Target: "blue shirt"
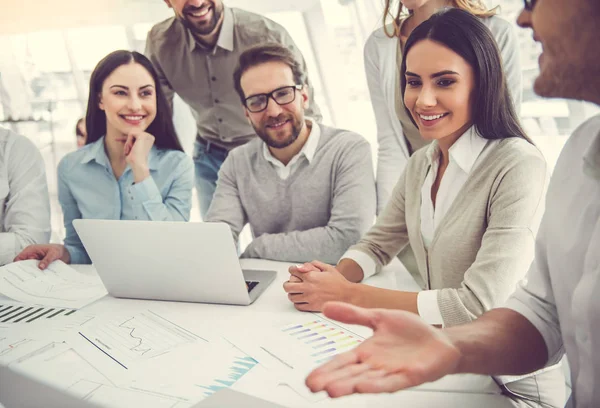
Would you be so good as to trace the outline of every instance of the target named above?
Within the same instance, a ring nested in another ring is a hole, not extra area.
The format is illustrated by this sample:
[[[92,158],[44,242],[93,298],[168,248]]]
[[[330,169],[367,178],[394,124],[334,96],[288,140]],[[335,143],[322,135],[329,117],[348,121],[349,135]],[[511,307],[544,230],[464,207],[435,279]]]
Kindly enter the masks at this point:
[[[194,178],[192,159],[184,153],[176,150],[164,150],[152,147],[148,160],[150,176],[140,183],[134,184],[132,169],[128,166],[117,181],[104,148],[104,136],[97,141],[66,155],[58,165],[58,197],[63,211],[66,233],[65,244],[73,264],[92,263],[72,224],[74,219],[146,220],[161,221],[188,221],[191,208],[191,197]]]

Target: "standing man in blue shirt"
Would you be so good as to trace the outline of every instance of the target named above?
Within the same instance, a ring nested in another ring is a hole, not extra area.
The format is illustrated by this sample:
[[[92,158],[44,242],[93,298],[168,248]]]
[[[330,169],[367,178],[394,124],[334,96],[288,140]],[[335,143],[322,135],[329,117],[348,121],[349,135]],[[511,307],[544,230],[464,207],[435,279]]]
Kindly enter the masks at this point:
[[[178,94],[190,107],[197,125],[197,135],[194,152],[196,186],[202,218],[207,213],[215,190],[219,170],[229,151],[256,137],[253,129],[246,118],[234,87],[233,72],[242,52],[253,45],[265,42],[276,42],[292,50],[307,69],[303,57],[285,28],[262,16],[239,9],[226,7],[221,0],[165,0],[166,4],[173,9],[175,16],[155,25],[147,36],[146,53],[158,71],[160,83],[171,106],[174,94]],[[307,81],[310,105],[307,115],[317,121],[321,120],[320,111],[314,101],[314,91]]]

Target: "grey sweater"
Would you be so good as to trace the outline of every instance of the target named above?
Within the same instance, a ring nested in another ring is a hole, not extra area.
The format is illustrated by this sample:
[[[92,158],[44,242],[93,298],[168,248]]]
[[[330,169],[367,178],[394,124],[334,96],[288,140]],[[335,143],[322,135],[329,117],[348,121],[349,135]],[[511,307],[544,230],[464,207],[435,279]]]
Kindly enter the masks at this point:
[[[427,289],[437,289],[439,307],[446,327],[471,321],[490,309],[503,305],[518,283],[526,274],[532,260],[535,236],[543,211],[543,200],[547,176],[545,160],[537,148],[523,139],[512,138],[503,140],[471,174],[435,232],[429,250],[424,248],[420,226],[421,190],[428,168],[426,149],[419,150],[409,160],[406,169],[395,187],[390,201],[378,218],[377,222],[359,243],[352,248],[365,252],[375,261],[379,268],[388,263],[409,243],[413,247],[419,270]]]
[[[263,154],[263,140],[256,139],[231,151],[221,168],[214,197],[206,218],[207,222],[224,222],[229,224],[236,240],[245,224],[249,222],[254,238],[241,256],[292,262],[307,262],[317,259],[334,265],[348,247],[356,243],[372,224],[375,216],[376,196],[370,144],[359,135],[348,131],[336,129],[315,123],[313,126],[320,126],[321,134],[317,149],[311,163],[303,156],[297,168],[287,179],[282,180]]]

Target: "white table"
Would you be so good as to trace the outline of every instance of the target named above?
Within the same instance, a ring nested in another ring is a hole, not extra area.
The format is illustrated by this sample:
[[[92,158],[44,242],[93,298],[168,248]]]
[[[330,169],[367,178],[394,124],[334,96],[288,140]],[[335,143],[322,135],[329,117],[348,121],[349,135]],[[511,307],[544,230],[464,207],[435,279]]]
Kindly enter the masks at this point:
[[[421,386],[414,389],[391,394],[373,395],[356,395],[335,400],[325,399],[312,404],[288,387],[283,385],[276,386],[263,380],[266,370],[258,365],[234,384],[233,388],[289,407],[304,407],[308,406],[329,407],[431,407],[435,406],[454,407],[474,407],[498,408],[511,406],[508,399],[500,395],[500,390],[490,377],[470,375],[449,376],[439,381]],[[288,315],[291,321],[303,313],[296,310],[288,300],[282,286],[289,276],[287,271],[289,264],[264,260],[244,259],[241,265],[246,269],[269,269],[278,271],[277,278],[265,292],[250,307],[236,306],[120,299],[107,296],[81,310],[81,312],[100,316],[116,312],[136,313],[147,310],[176,317],[178,323],[190,331],[200,332],[209,324],[213,330],[231,331],[231,320],[236,322],[236,329],[251,331],[257,319],[285,319]],[[367,283],[375,286],[413,291],[419,290],[418,286],[400,263],[397,260],[379,274],[369,279]],[[371,331],[363,326],[345,326],[361,336],[369,336]],[[86,274],[96,274],[93,266],[73,265],[75,269]],[[186,367],[192,376],[194,368]]]

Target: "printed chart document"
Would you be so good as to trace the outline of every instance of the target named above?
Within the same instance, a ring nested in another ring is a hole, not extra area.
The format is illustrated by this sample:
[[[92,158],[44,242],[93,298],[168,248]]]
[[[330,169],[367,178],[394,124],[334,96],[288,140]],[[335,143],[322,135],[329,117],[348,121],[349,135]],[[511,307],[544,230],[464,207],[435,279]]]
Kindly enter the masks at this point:
[[[57,347],[58,343],[50,340],[41,340],[36,336],[31,336],[29,333],[7,328],[0,328],[0,365],[10,365],[16,363],[21,363],[37,355],[53,349]]]
[[[28,260],[13,263],[0,267],[0,293],[5,296],[14,300],[32,305],[45,306],[57,308],[65,308],[78,309],[99,299],[107,294],[105,287],[97,276],[91,276],[82,274],[60,261],[55,261],[45,270],[39,270],[37,260]]]
[[[40,355],[47,356],[66,347],[64,340],[72,330],[81,328],[93,321],[94,316],[78,312],[68,316],[49,318],[40,318],[29,324],[13,324],[6,326],[0,326],[0,365],[20,365]]]
[[[141,407],[150,408],[180,408],[189,407],[194,402],[175,396],[162,394],[149,389],[142,390],[124,386],[116,386],[93,366],[84,359],[74,350],[65,344],[63,348],[57,348],[53,351],[40,354],[17,365],[13,365],[14,369],[24,373],[31,377],[43,382],[49,383],[72,396],[95,404],[117,408]]]
[[[178,347],[188,344],[199,342],[209,343],[207,340],[151,311],[146,311],[133,315],[115,316],[109,320],[96,322],[73,333],[67,340],[69,344],[98,370],[116,384],[128,383],[131,379],[131,369],[135,364],[161,355],[170,353]]]
[[[336,355],[352,349],[360,344],[364,338],[332,322],[315,315],[291,322],[280,322],[273,326],[255,330],[251,333],[232,334],[227,336],[230,341],[242,350],[255,358],[260,363],[279,374],[280,383],[287,384],[307,400],[316,401],[325,398],[325,393],[312,394],[304,384],[305,377],[315,368],[329,360]]]
[[[174,351],[143,362],[137,365],[132,370],[135,381],[131,382],[131,387],[151,389],[169,395],[175,395],[193,401],[199,401],[219,391],[233,386],[251,371],[255,370],[258,362],[225,340],[209,343],[199,342],[183,346]],[[262,385],[269,381],[275,386],[275,381],[269,376],[261,376]]]
[[[30,323],[48,322],[52,320],[65,320],[61,318],[69,318],[75,315],[80,316],[81,312],[75,314],[78,310],[63,308],[57,308],[29,305],[17,302],[0,301],[0,324],[10,324],[12,325]]]

